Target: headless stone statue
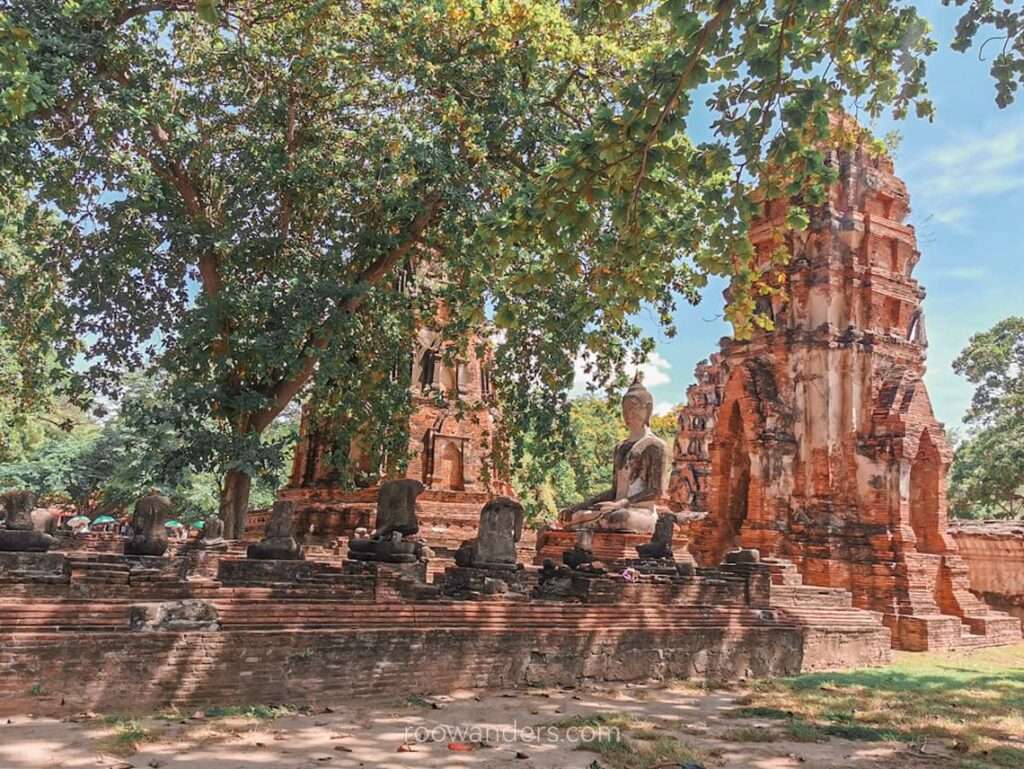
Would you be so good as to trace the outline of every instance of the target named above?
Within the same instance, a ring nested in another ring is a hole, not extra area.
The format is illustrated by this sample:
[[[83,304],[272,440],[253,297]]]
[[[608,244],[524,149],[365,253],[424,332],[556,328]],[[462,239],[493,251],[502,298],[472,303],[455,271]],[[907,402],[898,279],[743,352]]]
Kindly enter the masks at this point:
[[[675,516],[671,513],[660,513],[650,542],[636,546],[639,557],[643,559],[673,559],[672,541],[675,523]]]
[[[12,491],[0,496],[4,511],[5,529],[0,530],[0,551],[45,552],[56,542],[55,538],[41,531],[37,531],[33,520],[32,513],[36,505],[36,497],[31,491]]]
[[[135,504],[132,521],[133,535],[125,544],[124,551],[126,555],[145,556],[161,556],[166,552],[168,545],[165,525],[172,508],[171,500],[152,489],[147,495],[139,499]]]
[[[386,480],[379,489],[376,516],[376,535],[385,539],[393,532],[399,532],[405,537],[417,534],[419,527],[416,511],[416,500],[425,487],[420,481],[412,479]]]
[[[481,511],[477,537],[462,543],[455,555],[455,560],[458,566],[491,569],[511,570],[518,568],[516,548],[516,543],[521,539],[524,519],[523,506],[516,501],[507,497],[497,497],[487,503]]]
[[[250,545],[247,549],[247,555],[248,559],[269,560],[304,560],[303,550],[294,537],[294,503],[282,500],[274,501],[269,520],[265,528],[264,538],[259,542]]]
[[[613,488],[560,512],[560,522],[569,530],[589,529],[593,530],[649,534],[654,531],[659,505],[664,505],[669,478],[667,444],[650,430],[650,422],[653,411],[653,397],[643,385],[639,372],[622,399],[622,415],[630,435],[615,447],[613,469]]]
[[[217,516],[212,516],[205,521],[201,537],[196,542],[196,548],[206,550],[227,551],[227,544],[223,537],[224,529],[224,525],[222,519]]]
[[[425,487],[420,481],[412,479],[399,479],[382,482],[378,494],[375,531],[368,537],[353,537],[349,542],[349,556],[356,560],[400,563],[417,561],[422,553],[422,543],[407,539],[418,532],[419,526],[416,514],[416,499]]]

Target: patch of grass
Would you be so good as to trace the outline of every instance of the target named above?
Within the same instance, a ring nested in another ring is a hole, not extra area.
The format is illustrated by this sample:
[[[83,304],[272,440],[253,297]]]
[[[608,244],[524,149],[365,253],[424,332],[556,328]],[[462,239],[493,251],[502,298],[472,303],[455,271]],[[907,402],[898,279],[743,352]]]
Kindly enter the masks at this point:
[[[738,718],[790,719],[793,715],[792,711],[785,711],[775,707],[755,706],[746,706],[727,711],[726,716]]]
[[[749,743],[758,742],[772,742],[778,740],[778,735],[769,729],[754,727],[739,727],[730,729],[723,733],[722,739],[731,742]]]
[[[434,705],[430,701],[423,697],[418,695],[412,695],[407,698],[406,703],[409,706],[425,708],[430,708]]]
[[[44,688],[41,683],[35,683],[30,689],[30,695],[36,697],[42,696],[46,693]]]
[[[626,729],[637,725],[638,721],[632,716],[626,713],[616,712],[596,712],[598,713],[577,714],[546,724],[559,729],[582,728],[588,727],[596,729],[602,727],[620,729]]]
[[[113,733],[102,741],[105,750],[118,756],[128,756],[133,754],[137,751],[139,744],[154,740],[156,736],[137,719],[113,715],[115,716],[106,716],[102,719],[105,724],[113,727]]]
[[[786,723],[784,729],[788,738],[796,742],[811,743],[824,742],[828,740],[828,737],[821,728],[814,724],[809,723],[800,719],[792,719]]]
[[[602,761],[601,766],[610,769],[654,769],[658,767],[702,762],[704,757],[685,744],[672,737],[661,737],[655,740],[638,742],[627,737],[607,738],[578,744],[577,749],[598,753]]]
[[[244,706],[219,706],[207,708],[203,714],[208,718],[228,718],[237,717],[258,720],[272,720],[296,713],[294,708],[284,705],[246,705]]]
[[[962,769],[1003,769],[1007,767],[1024,767],[1023,751],[1013,744],[1024,724],[1024,644],[969,652],[946,652],[941,654],[895,653],[894,663],[888,667],[816,674],[755,682],[740,706],[729,714],[735,717],[785,720],[784,731],[795,740],[808,741],[837,737],[851,740],[919,742],[938,739],[946,744],[959,743],[966,752],[961,759]]]
[[[993,747],[992,751],[984,751],[981,755],[981,762],[977,759],[968,759],[960,763],[963,769],[989,769],[994,766],[1009,769],[1020,769],[1024,764],[1024,751],[1017,747]]]
[[[825,726],[822,730],[824,734],[849,740],[868,741],[894,741],[913,742],[918,741],[916,737],[908,733],[853,723],[836,723]]]
[[[594,752],[599,754],[606,758],[619,753],[627,753],[631,752],[631,748],[620,735],[613,735],[611,736],[603,736],[596,739],[583,741],[579,742],[575,747],[576,750]]]

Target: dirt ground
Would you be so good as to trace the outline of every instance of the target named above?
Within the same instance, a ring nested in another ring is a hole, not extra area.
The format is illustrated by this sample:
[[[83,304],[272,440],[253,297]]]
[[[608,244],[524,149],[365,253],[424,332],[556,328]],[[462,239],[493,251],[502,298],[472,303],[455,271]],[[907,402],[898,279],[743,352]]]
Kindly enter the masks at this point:
[[[677,686],[623,686],[599,689],[477,693],[465,692],[442,698],[418,698],[383,706],[322,705],[305,712],[252,712],[168,713],[146,719],[118,719],[86,713],[62,720],[24,716],[0,720],[0,769],[82,768],[95,769],[312,769],[316,767],[446,768],[587,769],[677,767],[695,763],[708,769],[773,769],[874,767],[878,769],[957,766],[957,759],[943,744],[856,741],[834,738],[816,742],[789,742],[775,719],[737,718],[734,710],[748,700],[744,687],[711,692]],[[601,752],[618,738],[640,750]],[[665,754],[644,753],[646,744],[658,746]],[[598,728],[620,729],[620,735],[592,731]],[[598,740],[582,750],[579,739]]]

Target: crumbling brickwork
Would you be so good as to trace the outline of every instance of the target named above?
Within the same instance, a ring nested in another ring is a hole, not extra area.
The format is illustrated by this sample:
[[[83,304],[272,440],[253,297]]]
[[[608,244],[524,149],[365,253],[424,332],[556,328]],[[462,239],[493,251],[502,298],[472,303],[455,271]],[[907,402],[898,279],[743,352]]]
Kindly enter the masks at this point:
[[[699,511],[707,509],[707,491],[710,468],[709,444],[715,425],[715,419],[724,394],[723,368],[720,355],[715,353],[708,360],[699,362],[695,371],[696,382],[687,389],[687,404],[677,417],[677,433],[673,447],[673,471],[670,482],[669,493],[677,509]]]
[[[211,575],[193,572],[183,557],[133,559],[121,555],[2,554],[0,567],[0,712],[62,715],[88,710],[148,712],[171,705],[199,707],[217,704],[322,703],[331,699],[441,693],[466,687],[575,686],[583,682],[752,678],[888,662],[890,635],[873,614],[853,609],[842,592],[774,584],[769,564],[730,565],[686,576],[629,581],[619,575],[573,575],[567,596],[533,596],[540,574],[526,569],[514,572],[525,593],[473,593],[472,584],[445,585],[460,569],[449,570],[435,585],[393,566],[315,561],[247,561],[234,554],[204,554],[217,563]]]
[[[862,144],[828,152],[828,161],[840,174],[825,204],[811,211],[811,226],[804,232],[786,231],[787,201],[770,201],[751,231],[761,270],[779,271],[783,286],[777,294],[760,300],[758,310],[774,321],[772,331],[758,330],[749,340],[723,339],[720,354],[698,367],[697,380],[680,415],[673,470],[674,503],[678,509],[708,511],[694,532],[693,553],[700,563],[717,564],[731,547],[740,546],[795,562],[806,584],[846,588],[857,606],[883,613],[897,647],[928,648],[1021,637],[1018,624],[985,608],[969,593],[966,568],[947,532],[946,477],[952,455],[941,424],[935,419],[923,379],[927,344],[922,306],[925,291],[912,276],[919,254],[913,227],[905,223],[910,205],[905,184],[894,174],[891,160]],[[771,256],[782,237],[793,256],[784,268],[773,266]]]
[[[411,393],[413,411],[409,424],[409,462],[403,477],[420,480],[427,487],[419,500],[420,524],[429,541],[444,545],[474,536],[480,508],[494,495],[513,493],[501,473],[499,417],[492,398],[489,357],[477,357],[475,344],[469,344],[464,355],[448,361],[439,334],[424,327],[418,335],[412,357]],[[368,484],[343,484],[329,456],[335,441],[329,425],[317,424],[311,409],[305,409],[289,485],[279,493],[279,498],[296,503],[297,532],[308,541],[350,535],[357,527],[373,528],[378,484],[385,474],[385,468],[369,467],[356,439],[350,460]],[[247,537],[257,537],[265,517],[251,514],[247,526]]]

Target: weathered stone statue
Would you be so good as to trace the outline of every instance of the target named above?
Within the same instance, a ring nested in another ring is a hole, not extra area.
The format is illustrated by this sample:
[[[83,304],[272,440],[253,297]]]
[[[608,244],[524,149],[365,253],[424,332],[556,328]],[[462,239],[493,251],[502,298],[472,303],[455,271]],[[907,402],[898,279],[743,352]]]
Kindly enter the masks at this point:
[[[643,385],[639,373],[622,398],[622,415],[629,432],[628,437],[614,448],[613,485],[612,489],[560,512],[560,520],[563,526],[571,530],[585,529],[648,534],[654,531],[659,504],[664,506],[669,477],[668,463],[669,453],[666,443],[650,430],[650,422],[653,411],[653,396]]]
[[[165,525],[172,508],[171,500],[154,489],[137,501],[134,508],[132,523],[133,535],[125,544],[124,551],[126,555],[145,556],[161,556],[167,551],[168,543]]]
[[[377,537],[386,538],[396,531],[406,537],[418,533],[419,525],[416,513],[416,500],[425,488],[423,483],[414,479],[400,479],[384,481],[379,488],[375,528]]]
[[[422,543],[407,539],[418,532],[419,526],[416,514],[416,499],[425,487],[420,481],[412,479],[386,480],[379,488],[375,531],[368,537],[353,537],[349,542],[349,556],[355,560],[392,562],[399,563],[417,561],[423,553]]]
[[[216,515],[206,519],[201,536],[196,542],[196,547],[200,549],[214,551],[227,551],[227,543],[223,537],[224,531],[224,524],[221,518]]]
[[[11,491],[0,496],[4,510],[5,528],[0,530],[0,551],[37,552],[45,552],[56,542],[55,538],[44,532],[36,530],[32,515],[36,502],[36,496],[30,491]]]
[[[304,560],[303,550],[294,537],[294,503],[288,501],[278,500],[273,505],[270,518],[266,524],[264,538],[259,542],[250,545],[247,549],[247,557],[251,559],[268,560]]]
[[[667,512],[659,514],[651,540],[647,543],[636,546],[639,557],[643,559],[669,559],[673,558],[672,540],[675,526],[675,515]]]
[[[462,543],[455,555],[456,564],[460,566],[489,569],[512,570],[519,566],[517,562],[516,543],[521,539],[524,519],[524,511],[522,505],[516,501],[507,497],[497,497],[487,503],[481,511],[477,537]]]

